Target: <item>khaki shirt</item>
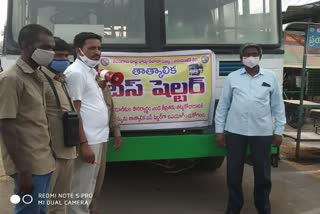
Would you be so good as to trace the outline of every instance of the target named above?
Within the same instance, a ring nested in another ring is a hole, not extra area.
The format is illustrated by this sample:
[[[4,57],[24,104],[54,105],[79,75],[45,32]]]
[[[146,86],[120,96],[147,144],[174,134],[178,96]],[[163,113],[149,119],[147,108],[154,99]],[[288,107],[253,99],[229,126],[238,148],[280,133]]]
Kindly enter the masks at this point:
[[[56,75],[47,69],[41,66],[41,70],[48,75],[52,81],[56,89],[61,105],[61,110],[57,105],[56,98],[54,93],[46,77],[42,73],[42,78],[44,83],[46,106],[46,112],[48,120],[49,126],[49,130],[51,138],[51,146],[54,154],[56,158],[63,159],[75,159],[77,156],[76,147],[65,147],[64,144],[63,121],[62,118],[64,112],[72,110],[67,95],[64,90],[62,86],[64,80],[56,77]]]
[[[120,127],[119,123],[117,119],[116,114],[114,110],[114,105],[111,94],[107,86],[103,91],[104,98],[108,108],[109,116],[109,126],[112,131],[114,136],[121,136]]]
[[[52,172],[55,168],[55,161],[50,146],[50,138],[48,128],[48,124],[46,116],[45,108],[43,83],[41,81],[39,70],[34,70],[20,58],[19,58],[14,66],[0,74],[0,98],[1,102],[0,109],[0,119],[16,119],[16,141],[11,142],[16,143],[18,155],[25,157],[25,168],[29,170],[29,172],[35,175],[43,175]],[[4,168],[7,175],[15,174],[17,171],[6,149],[6,147],[2,141],[1,134],[5,135],[7,133],[0,133],[0,140],[1,150],[3,158]]]

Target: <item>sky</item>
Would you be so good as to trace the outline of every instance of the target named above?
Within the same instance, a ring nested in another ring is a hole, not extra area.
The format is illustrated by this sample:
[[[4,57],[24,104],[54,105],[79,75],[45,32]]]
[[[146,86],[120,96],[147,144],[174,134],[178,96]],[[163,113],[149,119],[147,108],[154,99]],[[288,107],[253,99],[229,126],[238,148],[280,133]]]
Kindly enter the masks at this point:
[[[0,0],[1,4],[0,11],[0,30],[1,34],[0,33],[0,38],[2,41],[2,35],[1,35],[3,30],[4,28],[5,23],[7,18],[7,0]]]
[[[0,25],[3,26],[4,26],[4,24],[7,18],[7,0],[0,0],[1,4],[0,5],[1,5],[0,10],[0,15],[1,13],[0,18]]]

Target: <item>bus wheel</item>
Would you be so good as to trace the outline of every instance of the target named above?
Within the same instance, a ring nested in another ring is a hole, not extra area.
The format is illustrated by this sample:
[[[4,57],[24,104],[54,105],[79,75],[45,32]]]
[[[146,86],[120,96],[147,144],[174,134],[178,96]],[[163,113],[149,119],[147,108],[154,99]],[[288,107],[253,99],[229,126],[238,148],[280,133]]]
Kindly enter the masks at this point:
[[[204,171],[214,171],[219,168],[220,168],[224,160],[224,156],[221,156],[217,157],[212,157],[200,158],[200,160],[197,167],[198,168]]]

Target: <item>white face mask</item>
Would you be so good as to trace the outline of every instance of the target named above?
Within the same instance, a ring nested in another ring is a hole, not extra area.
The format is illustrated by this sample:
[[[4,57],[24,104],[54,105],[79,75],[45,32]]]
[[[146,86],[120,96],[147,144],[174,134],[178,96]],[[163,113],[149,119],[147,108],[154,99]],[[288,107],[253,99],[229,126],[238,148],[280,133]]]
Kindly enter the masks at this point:
[[[31,57],[38,65],[42,66],[46,66],[50,64],[54,58],[55,51],[50,51],[37,48],[33,53]]]
[[[95,68],[100,62],[100,58],[99,60],[92,60],[87,57],[83,52],[81,49],[79,49],[83,55],[84,56],[79,55],[79,57],[81,60],[82,61],[88,66],[91,68]]]
[[[244,65],[248,67],[252,68],[258,65],[260,61],[260,57],[258,56],[259,57],[254,57],[250,56],[252,57],[243,57],[243,61],[242,59]]]

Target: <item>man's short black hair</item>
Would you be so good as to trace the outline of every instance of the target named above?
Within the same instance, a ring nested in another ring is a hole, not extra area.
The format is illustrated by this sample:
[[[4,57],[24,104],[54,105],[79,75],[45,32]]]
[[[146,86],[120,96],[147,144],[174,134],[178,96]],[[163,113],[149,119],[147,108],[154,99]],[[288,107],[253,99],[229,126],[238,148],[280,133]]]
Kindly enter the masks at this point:
[[[247,48],[256,48],[258,51],[260,58],[262,55],[262,47],[260,45],[253,43],[247,43],[243,44],[240,48],[240,56],[243,56],[244,52]]]
[[[46,34],[49,36],[53,36],[52,32],[46,28],[40,25],[36,24],[30,24],[25,26],[20,30],[19,34],[18,39],[19,46],[21,49],[26,47],[26,46],[34,44],[37,40],[39,35],[42,34]]]
[[[78,34],[77,34],[74,39],[74,43],[73,44],[75,48],[82,48],[84,45],[86,41],[86,40],[91,39],[97,39],[101,42],[102,41],[102,37],[100,35],[90,32],[83,32]]]
[[[69,44],[64,40],[58,37],[54,37],[55,43],[55,48],[54,46],[53,51],[66,51],[70,52],[71,50],[71,48]]]

